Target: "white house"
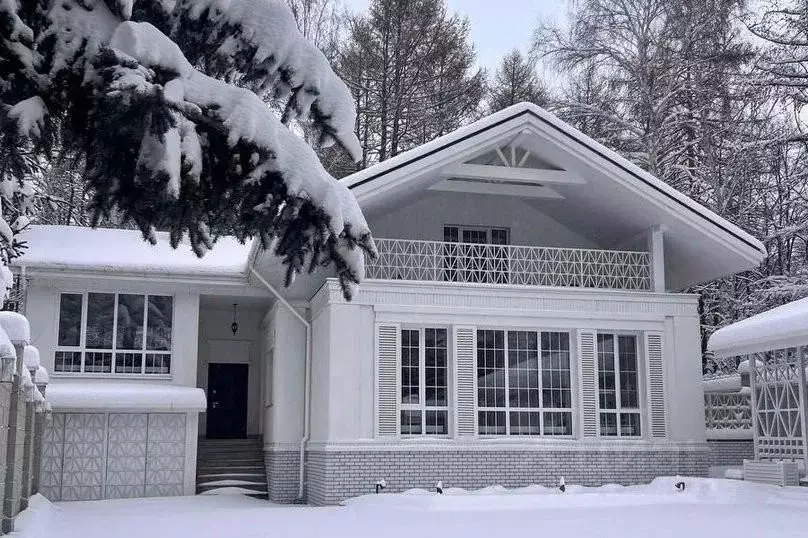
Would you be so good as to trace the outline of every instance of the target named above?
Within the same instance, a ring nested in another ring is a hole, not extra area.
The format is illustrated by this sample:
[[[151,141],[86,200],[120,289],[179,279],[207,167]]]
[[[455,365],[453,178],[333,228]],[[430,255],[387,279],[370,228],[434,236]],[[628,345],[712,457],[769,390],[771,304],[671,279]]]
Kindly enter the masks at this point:
[[[194,492],[197,445],[207,437],[259,437],[263,442],[270,499],[327,504],[370,491],[383,478],[389,490],[433,486],[439,479],[447,486],[554,484],[563,475],[569,483],[641,482],[662,474],[705,475],[710,457],[705,438],[697,298],[675,290],[759,265],[766,251],[760,242],[541,109],[521,103],[345,179],[357,197],[376,237],[380,258],[367,264],[367,278],[351,303],[344,299],[337,281],[324,272],[302,277],[285,290],[278,260],[255,245],[242,246],[225,238],[201,261],[184,248],[150,247],[135,232],[35,226],[28,234],[31,247],[16,268],[27,280],[26,312],[44,364],[53,373],[51,397],[55,411],[47,461],[52,496],[78,498]],[[206,403],[196,388],[207,390]]]

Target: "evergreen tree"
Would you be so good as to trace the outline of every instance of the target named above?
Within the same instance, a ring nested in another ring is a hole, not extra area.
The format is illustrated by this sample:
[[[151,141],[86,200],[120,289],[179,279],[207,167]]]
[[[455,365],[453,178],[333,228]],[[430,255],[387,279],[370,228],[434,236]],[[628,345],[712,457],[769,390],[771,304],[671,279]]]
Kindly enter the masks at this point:
[[[529,102],[542,106],[546,106],[548,102],[547,92],[537,73],[535,61],[529,58],[524,57],[518,49],[512,49],[502,60],[496,71],[489,90],[488,102],[489,112],[495,112],[521,102]]]
[[[56,142],[69,154],[86,162],[85,181],[89,191],[93,225],[114,215],[134,223],[148,241],[155,241],[155,229],[168,230],[174,247],[186,236],[197,256],[212,248],[217,236],[228,232],[244,240],[256,236],[287,263],[287,284],[302,270],[333,263],[347,296],[363,276],[363,251],[373,255],[376,247],[353,195],[323,169],[312,148],[286,126],[294,120],[309,124],[318,130],[320,145],[337,144],[356,160],[362,153],[354,132],[355,110],[349,88],[332,72],[324,55],[298,32],[293,14],[283,0],[25,0],[0,0],[0,175],[0,187],[14,182],[24,194],[23,182],[52,156]],[[284,103],[280,119],[264,103],[274,97]],[[4,198],[15,190],[3,187]]]

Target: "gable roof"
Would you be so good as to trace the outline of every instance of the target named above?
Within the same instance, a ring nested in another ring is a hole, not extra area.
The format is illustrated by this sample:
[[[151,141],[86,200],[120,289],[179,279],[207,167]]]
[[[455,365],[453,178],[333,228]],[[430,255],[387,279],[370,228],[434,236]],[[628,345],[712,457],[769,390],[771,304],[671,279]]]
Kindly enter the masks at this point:
[[[342,179],[355,194],[363,210],[368,213],[388,208],[419,190],[427,189],[442,179],[439,175],[441,169],[453,163],[462,162],[497,144],[521,135],[543,153],[542,157],[565,161],[566,165],[578,166],[587,178],[588,188],[569,191],[568,202],[588,214],[600,212],[602,222],[622,221],[624,228],[645,229],[653,225],[662,225],[667,229],[666,256],[670,253],[682,265],[701,259],[702,267],[687,271],[669,270],[668,281],[675,287],[682,287],[755,267],[767,255],[764,245],[754,237],[546,111],[533,104],[521,103],[500,111],[409,151]]]
[[[202,258],[198,258],[193,252],[189,244],[181,244],[175,249],[170,247],[168,233],[157,232],[158,243],[154,246],[145,241],[138,230],[113,229],[49,225],[34,225],[21,233],[20,238],[29,244],[22,256],[14,260],[12,265],[40,271],[85,273],[114,272],[118,276],[129,274],[148,274],[188,278],[224,280],[235,278],[246,282],[247,263],[252,244],[242,244],[232,237],[222,237],[216,242],[215,247]]]

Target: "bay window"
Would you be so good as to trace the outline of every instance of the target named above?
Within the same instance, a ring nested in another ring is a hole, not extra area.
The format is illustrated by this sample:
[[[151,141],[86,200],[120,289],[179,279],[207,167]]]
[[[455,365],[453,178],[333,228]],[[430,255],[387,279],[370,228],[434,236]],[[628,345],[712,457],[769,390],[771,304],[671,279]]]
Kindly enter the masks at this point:
[[[173,298],[169,296],[107,293],[63,293],[60,298],[59,321],[54,371],[66,373],[166,375],[170,373],[173,315]]]
[[[448,435],[448,339],[447,330],[442,328],[424,328],[422,329],[402,329],[401,334],[401,345],[400,430],[402,435]]]
[[[635,335],[597,334],[598,373],[599,427],[601,436],[612,437],[641,437],[641,419],[639,389],[637,340]]]
[[[569,334],[565,332],[484,330],[477,330],[477,385],[478,433],[482,435],[525,435],[572,436],[572,400]]]

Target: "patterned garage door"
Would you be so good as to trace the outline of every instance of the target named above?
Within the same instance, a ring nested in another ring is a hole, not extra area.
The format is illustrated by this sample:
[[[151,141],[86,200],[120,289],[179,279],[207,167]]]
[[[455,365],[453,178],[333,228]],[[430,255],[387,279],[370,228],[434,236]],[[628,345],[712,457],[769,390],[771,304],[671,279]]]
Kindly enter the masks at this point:
[[[176,413],[53,413],[46,428],[43,450],[41,487],[43,495],[52,500],[85,500],[107,498],[183,495],[185,452],[186,414]]]

